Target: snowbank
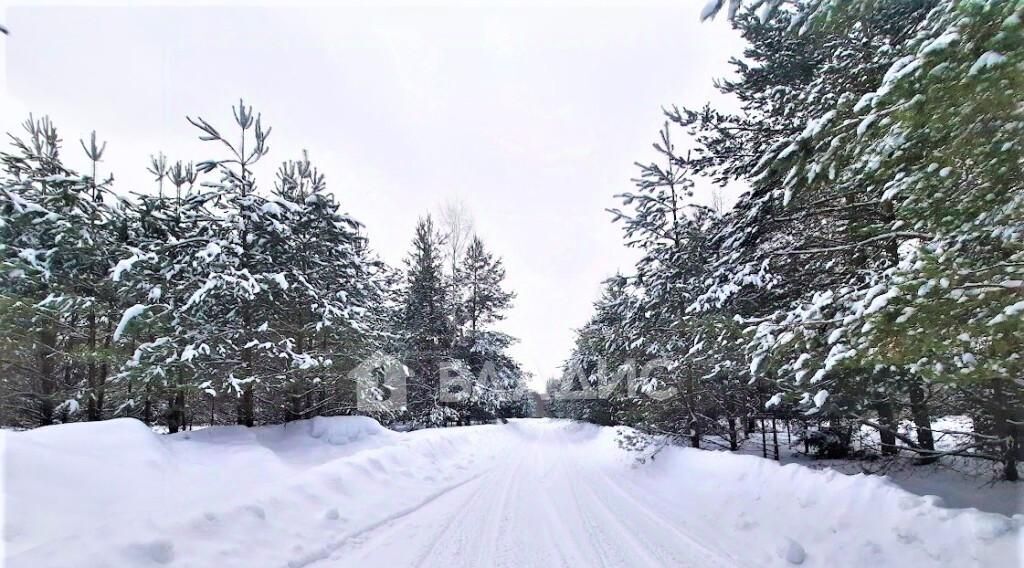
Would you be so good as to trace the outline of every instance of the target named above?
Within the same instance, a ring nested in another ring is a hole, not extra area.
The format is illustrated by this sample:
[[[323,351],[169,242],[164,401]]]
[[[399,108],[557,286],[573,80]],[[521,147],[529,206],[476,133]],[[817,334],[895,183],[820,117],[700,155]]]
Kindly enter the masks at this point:
[[[600,464],[612,487],[621,489],[656,514],[725,556],[732,556],[737,565],[766,566],[879,567],[942,566],[949,568],[1003,566],[1024,566],[1024,515],[1003,515],[970,508],[952,508],[936,496],[917,496],[882,476],[859,474],[851,475],[794,464],[783,465],[760,457],[677,447],[664,448],[654,459],[638,465],[633,454],[619,449],[622,435],[636,432],[624,427],[601,427],[590,424],[556,420],[513,421],[509,427],[519,437],[533,442],[559,444],[571,449],[576,459]],[[1017,487],[1016,499],[1024,498],[1024,484]]]
[[[505,527],[526,542],[554,541],[548,548],[587,558],[592,545],[633,566],[655,565],[683,546],[691,564],[705,557],[740,566],[1016,566],[1024,555],[1023,518],[940,507],[934,498],[915,496],[880,477],[823,472],[754,457],[670,447],[642,466],[617,445],[622,430],[556,420],[520,420],[505,424],[395,433],[367,418],[338,416],[260,428],[218,427],[168,436],[156,435],[134,419],[60,426],[3,435],[5,496],[4,557],[8,568],[211,566],[218,567],[344,565],[367,539],[390,546],[389,527],[400,525],[416,533],[442,525],[438,538],[479,540],[476,552],[509,540],[496,527],[517,519],[531,522]],[[445,566],[472,565],[459,548],[437,552],[434,542],[421,542],[427,562],[444,555],[456,559]],[[536,549],[527,554],[537,566],[550,564]],[[570,536],[595,542],[561,542]],[[461,514],[476,503],[474,515]],[[432,516],[416,517],[429,508]]]
[[[847,475],[832,471],[813,470],[797,464],[784,465],[757,457],[671,447],[658,454],[654,461],[637,469],[636,475],[624,475],[621,482],[638,486],[638,494],[658,495],[658,506],[693,532],[723,547],[742,545],[747,555],[759,565],[795,563],[811,566],[950,566],[1016,566],[1024,556],[1023,515],[1007,516],[970,509],[945,509],[937,497],[913,495],[880,476]]]
[[[296,566],[324,557],[341,528],[380,521],[399,508],[473,475],[469,464],[481,458],[480,427],[398,434],[365,417],[330,417],[259,428],[224,426],[166,436],[156,434],[133,418],[63,425],[5,434],[5,498],[4,557],[8,568],[70,567],[83,565],[140,568],[151,566]]]
[[[219,427],[167,436],[156,435],[138,419],[119,419],[100,422],[59,425],[7,435],[5,486],[7,493],[5,540],[8,555],[29,551],[50,541],[80,535],[92,528],[114,532],[122,521],[147,518],[155,522],[171,519],[190,509],[215,504],[237,495],[278,484],[294,476],[298,468],[316,465],[386,443],[391,432],[366,417],[331,417],[261,428]]]
[[[867,473],[880,475],[911,493],[922,496],[929,495],[941,497],[942,505],[949,508],[972,508],[1005,515],[1024,514],[1024,484],[1000,480],[1002,464],[995,462],[963,456],[943,456],[936,463],[925,465],[914,464],[908,455],[874,461],[865,461],[857,459],[816,459],[803,453],[805,448],[798,430],[789,431],[780,424],[777,434],[781,464],[795,463],[817,470],[833,470],[847,474]],[[945,452],[969,445],[974,439],[973,419],[966,416],[944,416],[932,420],[936,448]],[[880,446],[878,430],[865,425],[855,432],[852,441],[852,449],[878,453]],[[762,451],[759,436],[743,443],[736,453],[761,457]],[[900,433],[910,438],[917,438],[916,427],[911,421],[900,421]],[[715,437],[705,447],[726,451],[729,441],[724,437]],[[773,435],[768,433],[768,455],[773,456],[772,440]],[[904,445],[898,440],[897,445]]]
[[[175,477],[176,468],[166,445],[141,422],[129,418],[87,424],[70,424],[6,434],[4,490],[6,499],[4,536],[7,554],[36,546],[46,538],[63,536],[81,530],[83,523],[97,523],[106,518],[129,516],[141,505],[163,507],[164,491],[154,491]]]

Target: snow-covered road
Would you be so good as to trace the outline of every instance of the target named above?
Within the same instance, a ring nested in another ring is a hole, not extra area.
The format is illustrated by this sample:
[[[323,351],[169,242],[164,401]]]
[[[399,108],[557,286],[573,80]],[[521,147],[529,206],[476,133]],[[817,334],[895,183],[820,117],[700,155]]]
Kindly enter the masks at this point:
[[[935,498],[916,496],[877,476],[850,476],[721,452],[668,448],[642,466],[617,443],[624,430],[556,420],[522,420],[500,425],[394,432],[365,417],[322,418],[263,428],[220,427],[161,437],[133,419],[59,426],[0,436],[4,451],[4,558],[7,568],[60,568],[87,565],[94,568],[194,567],[199,568],[399,567],[698,566],[1008,566],[1021,565],[1023,518],[942,507]]]
[[[708,567],[740,565],[736,559],[701,545],[636,486],[625,481],[610,463],[587,456],[571,431],[556,423],[554,428],[532,427],[527,435],[517,436],[496,458],[481,466],[473,477],[427,499],[401,514],[348,536],[319,566],[517,566],[593,566],[622,567],[651,566]]]

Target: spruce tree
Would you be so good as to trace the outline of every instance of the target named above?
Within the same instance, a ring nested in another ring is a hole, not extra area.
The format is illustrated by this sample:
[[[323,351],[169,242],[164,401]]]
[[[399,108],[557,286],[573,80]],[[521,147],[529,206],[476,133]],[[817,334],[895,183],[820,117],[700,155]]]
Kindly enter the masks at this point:
[[[414,420],[423,423],[445,422],[450,415],[439,405],[440,369],[451,360],[451,350],[455,334],[454,326],[449,316],[446,289],[444,284],[440,240],[430,215],[420,219],[417,223],[411,251],[406,261],[406,276],[403,305],[398,328],[404,355],[414,374],[408,385],[408,410]]]

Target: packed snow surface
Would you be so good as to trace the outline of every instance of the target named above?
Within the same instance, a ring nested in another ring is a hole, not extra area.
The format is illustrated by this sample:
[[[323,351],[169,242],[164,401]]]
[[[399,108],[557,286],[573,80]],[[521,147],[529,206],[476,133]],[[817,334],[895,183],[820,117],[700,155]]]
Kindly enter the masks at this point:
[[[617,442],[623,430],[555,420],[520,420],[506,424],[394,433],[368,418],[338,416],[263,428],[219,427],[168,436],[157,435],[137,421],[127,419],[50,427],[6,435],[4,557],[8,568],[187,566],[191,567],[464,566],[694,566],[1019,566],[1024,517],[938,507],[935,499],[913,495],[879,477],[823,472],[748,456],[670,447],[640,466]]]

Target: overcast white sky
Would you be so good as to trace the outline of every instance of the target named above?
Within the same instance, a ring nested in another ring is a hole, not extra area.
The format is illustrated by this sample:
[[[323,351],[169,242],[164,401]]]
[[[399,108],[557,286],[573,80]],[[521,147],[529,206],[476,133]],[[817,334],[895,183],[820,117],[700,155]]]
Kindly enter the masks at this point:
[[[62,131],[71,164],[84,165],[76,141],[94,128],[109,145],[104,165],[114,173],[121,191],[153,191],[145,171],[149,154],[162,150],[172,159],[199,160],[215,149],[197,141],[184,115],[201,115],[215,125],[229,125],[232,105],[243,95],[273,128],[263,184],[269,188],[275,164],[307,148],[345,209],[366,225],[372,247],[387,261],[398,266],[407,251],[416,218],[453,199],[465,202],[485,243],[506,261],[509,286],[519,297],[502,329],[522,339],[514,352],[540,389],[570,351],[574,329],[587,321],[602,280],[618,271],[629,272],[636,254],[623,248],[620,231],[603,209],[617,205],[612,194],[629,189],[635,161],[649,159],[664,104],[699,105],[717,96],[711,79],[728,74],[727,58],[740,52],[741,42],[723,22],[699,23],[702,0],[675,0],[596,5],[533,6],[441,5],[394,7],[354,6],[304,9],[277,7],[86,7],[10,6],[0,19],[11,31],[3,43],[7,96],[0,107],[4,131],[31,112],[51,115]]]

